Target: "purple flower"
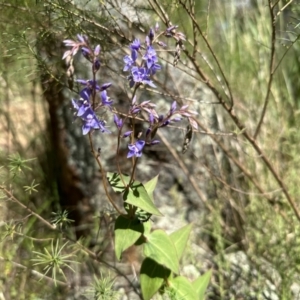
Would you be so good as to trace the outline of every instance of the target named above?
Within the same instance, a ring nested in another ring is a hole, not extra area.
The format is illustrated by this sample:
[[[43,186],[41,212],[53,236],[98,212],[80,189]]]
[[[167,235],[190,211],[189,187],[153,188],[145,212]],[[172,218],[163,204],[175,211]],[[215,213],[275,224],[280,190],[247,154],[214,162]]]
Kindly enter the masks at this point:
[[[84,89],[80,91],[80,95],[81,99],[82,99],[89,102],[90,97],[92,92],[92,90],[88,88],[84,88]]]
[[[175,112],[177,105],[176,101],[175,101],[171,104],[170,113],[171,114],[173,114]]]
[[[101,65],[100,61],[97,57],[97,60],[96,58],[93,64],[93,71],[96,72],[100,69]]]
[[[100,95],[103,107],[104,106],[109,106],[107,107],[111,108],[111,106],[113,102],[114,101],[109,99],[111,98],[107,96],[107,92],[108,91],[104,90],[100,92]]]
[[[141,108],[139,107],[135,107],[137,106],[133,107],[130,109],[130,112],[132,115],[137,114],[141,111]]]
[[[114,116],[114,122],[119,130],[123,125],[123,121],[120,117],[119,119],[118,117],[115,113]]]
[[[127,158],[133,157],[133,156],[137,157],[141,157],[142,153],[142,151],[145,145],[145,141],[143,140],[137,140],[136,143],[128,145],[129,152],[128,153]]]
[[[155,34],[153,29],[151,28],[149,32],[148,36],[151,42],[153,41],[154,37]]]
[[[94,55],[97,56],[100,54],[101,47],[99,46],[101,45],[97,45],[94,50]]]
[[[126,55],[123,59],[123,60],[125,64],[125,67],[124,65],[123,71],[127,71],[131,69],[134,63],[134,60],[128,55]]]
[[[90,130],[94,129],[98,129],[102,131],[100,132],[105,132],[109,133],[109,129],[108,131],[105,127],[105,122],[101,120],[100,121],[91,107],[89,107],[89,108],[85,110],[85,112],[81,117],[81,118],[83,121],[82,132],[83,130],[83,135],[87,134]]]
[[[143,66],[137,66],[136,61],[138,57],[138,51],[140,50],[141,44],[139,40],[135,39],[133,43],[130,46],[131,52],[131,56],[127,55],[123,58],[124,64],[123,71],[129,71],[132,73],[128,77],[129,82],[129,86],[132,87],[136,84],[138,85],[142,84],[146,84],[151,86],[156,87],[150,78],[150,76],[155,74],[162,67],[157,63],[158,59],[155,49],[151,45],[154,38],[154,30],[151,28],[149,33],[146,38],[147,49],[143,56],[142,55],[142,60],[144,60]]]
[[[90,61],[91,59],[91,50],[85,47],[82,47],[81,50],[82,54],[86,59]]]
[[[123,138],[127,138],[126,137],[130,136],[133,131],[128,131],[123,134]]]
[[[77,34],[77,36],[78,40],[82,43],[86,43],[88,41],[88,37],[84,35]]]
[[[163,42],[159,41],[158,40],[157,44],[162,47],[167,47],[167,44]]]
[[[156,72],[157,71],[161,69],[161,66],[159,64],[155,63],[151,66],[150,70],[149,70],[151,75],[154,75]]]
[[[133,87],[134,83],[137,83],[148,84],[149,86],[156,87],[153,83],[149,78],[150,76],[146,68],[140,67],[132,67],[132,75],[131,75],[128,77],[130,81],[130,87]]]
[[[153,113],[150,112],[149,115],[149,122],[151,126],[154,122],[154,117]]]
[[[140,44],[141,46],[139,39],[135,39],[131,45],[130,44],[130,49],[133,50],[134,50],[138,51],[140,48]]]
[[[165,36],[168,37],[172,37],[174,34],[177,27],[178,29],[178,25],[173,25],[169,27],[168,27],[165,32]]]
[[[100,91],[103,91],[109,88],[112,84],[113,83],[106,83],[100,86]]]
[[[161,142],[158,140],[154,140],[150,142],[151,147],[153,145],[159,144]]]
[[[87,87],[91,89],[94,89],[99,90],[100,88],[96,81],[92,80],[88,80],[78,79],[79,80],[75,80],[79,83],[86,86]]]
[[[147,61],[146,62],[146,65],[148,69],[150,69],[154,63],[155,64],[157,62],[157,58],[156,51],[150,46],[149,46],[144,56],[143,55],[143,60]]]
[[[160,123],[159,127],[164,127],[169,125],[170,123],[170,121],[168,117],[166,118],[165,119],[164,115],[160,115],[158,119],[159,124]]]
[[[89,107],[91,107],[88,101],[82,99],[78,100],[72,99],[72,104],[75,110],[77,110],[76,116],[79,117],[81,117],[87,113],[85,112],[92,108]]]
[[[110,131],[105,128],[105,122],[98,119],[98,118],[88,102],[89,101],[81,100],[76,100],[72,99],[72,103],[75,110],[76,108],[77,112],[76,116],[81,118],[83,120],[83,124],[82,129],[83,135],[86,135],[90,130],[95,129],[99,129],[103,132],[108,132]]]
[[[87,114],[83,120],[84,122],[82,128],[83,135],[84,135],[88,134],[91,129],[98,129],[100,128],[98,120],[95,118],[93,114]]]
[[[74,108],[75,109],[78,111],[84,103],[85,101],[81,99],[81,100],[72,99],[72,101],[71,101]]]

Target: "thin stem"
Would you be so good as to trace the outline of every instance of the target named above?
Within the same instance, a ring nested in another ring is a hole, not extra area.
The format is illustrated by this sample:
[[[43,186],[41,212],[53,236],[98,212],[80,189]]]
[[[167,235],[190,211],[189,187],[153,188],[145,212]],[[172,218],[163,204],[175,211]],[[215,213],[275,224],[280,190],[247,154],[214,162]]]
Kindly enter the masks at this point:
[[[282,7],[277,13],[277,16],[279,16],[283,11],[284,10],[295,0],[290,0],[287,4]]]
[[[229,109],[230,110],[232,110],[234,104],[232,95],[231,88],[228,81],[226,76],[225,75],[218,59],[209,42],[208,41],[206,36],[201,29],[197,21],[188,8],[185,3],[181,0],[179,0],[179,2],[186,11],[195,26],[200,34],[209,50],[213,57],[218,67],[225,82],[227,89],[228,89],[229,97],[231,103]]]
[[[275,170],[273,165],[267,157],[254,138],[247,131],[245,126],[236,115],[232,107],[227,104],[224,100],[222,96],[214,85],[213,85],[192,56],[187,50],[184,50],[187,56],[190,60],[194,66],[201,79],[218,99],[220,103],[227,112],[235,124],[239,129],[242,133],[241,134],[248,140],[259,156],[260,156],[264,163],[275,179],[280,187],[281,187],[284,194],[296,217],[300,222],[300,213],[294,200],[290,195],[283,181]]]
[[[272,30],[271,37],[271,51],[269,67],[269,78],[267,88],[267,92],[265,97],[264,104],[260,118],[256,129],[253,137],[256,139],[258,135],[262,125],[266,112],[270,97],[271,90],[273,79],[274,71],[275,55],[275,51],[276,31],[275,24],[276,18],[274,15],[274,6],[272,6],[272,4],[271,0],[269,0],[269,10],[271,21],[271,26]]]
[[[3,191],[9,199],[10,200],[16,203],[20,206],[26,210],[32,215],[33,215],[38,219],[44,224],[52,230],[56,230],[57,228],[57,226],[55,225],[53,225],[43,218],[38,214],[33,211],[25,205],[22,203],[16,198],[14,196],[11,191],[10,191],[4,186],[0,186],[0,189],[3,190]]]
[[[116,210],[120,215],[124,215],[123,214],[114,202],[109,193],[107,184],[106,175],[101,163],[99,154],[95,151],[91,135],[92,135],[90,131],[88,135],[89,136],[89,140],[91,149],[91,151],[98,165],[102,176],[103,184],[104,189],[107,197],[109,201]]]

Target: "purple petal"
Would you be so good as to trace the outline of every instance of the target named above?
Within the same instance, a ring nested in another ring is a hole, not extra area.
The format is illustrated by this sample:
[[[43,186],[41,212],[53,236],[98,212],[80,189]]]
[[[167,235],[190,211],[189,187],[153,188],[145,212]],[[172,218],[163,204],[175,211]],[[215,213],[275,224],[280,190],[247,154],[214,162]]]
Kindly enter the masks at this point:
[[[136,146],[139,151],[141,151],[145,145],[145,141],[143,140],[139,140],[136,142]]]
[[[101,47],[100,49],[100,45],[97,45],[94,51],[94,55],[97,56],[99,55]]]
[[[128,131],[123,134],[123,138],[127,138],[126,137],[130,136],[133,131]]]
[[[172,101],[174,102],[171,104],[170,114],[173,114],[175,111],[177,107],[177,105],[176,101]]]

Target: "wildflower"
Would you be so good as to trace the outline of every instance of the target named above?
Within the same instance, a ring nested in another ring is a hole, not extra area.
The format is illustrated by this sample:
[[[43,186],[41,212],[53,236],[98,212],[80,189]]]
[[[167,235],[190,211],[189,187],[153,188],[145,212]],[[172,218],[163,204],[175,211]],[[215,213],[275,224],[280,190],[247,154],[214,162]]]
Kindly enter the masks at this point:
[[[156,72],[157,71],[161,69],[161,66],[159,64],[155,63],[154,63],[149,70],[149,73],[152,75],[154,75]]]
[[[123,59],[123,60],[125,64],[125,67],[124,65],[123,71],[127,71],[131,69],[134,63],[134,59],[128,55],[126,55]]]
[[[114,122],[118,129],[121,129],[123,125],[123,121],[120,117],[119,119],[118,117],[115,113],[114,115]]]
[[[91,94],[92,94],[92,90],[88,88],[84,88],[84,89],[80,91],[80,95],[81,99],[85,99],[84,100],[89,102]]]
[[[148,36],[151,42],[153,41],[155,34],[153,29],[151,28],[149,33]]]
[[[154,140],[150,142],[150,146],[155,145],[160,143],[160,141],[158,140]]]
[[[101,120],[98,119],[98,118],[92,109],[93,108],[87,108],[85,112],[81,117],[83,121],[83,124],[82,129],[83,135],[85,135],[90,132],[90,130],[94,129],[98,129],[102,131],[101,132],[109,132],[105,127],[105,122]]]
[[[129,152],[128,153],[127,158],[133,157],[133,156],[137,157],[141,157],[142,155],[142,151],[145,145],[145,141],[143,140],[137,140],[136,143],[128,145]]]
[[[107,92],[108,91],[104,90],[100,92],[100,95],[103,107],[104,106],[109,106],[107,107],[111,108],[111,106],[113,102],[113,101],[109,99],[111,98],[107,96]]]
[[[130,45],[131,55],[126,55],[123,59],[125,64],[123,70],[124,71],[129,71],[132,73],[128,77],[129,82],[129,86],[132,87],[136,84],[136,86],[142,84],[146,84],[155,87],[154,83],[150,80],[150,76],[155,74],[162,67],[157,63],[158,59],[155,49],[151,45],[154,38],[155,31],[151,28],[150,31],[146,38],[147,49],[141,59],[145,61],[143,65],[136,65],[136,61],[138,57],[138,51],[140,50],[141,44],[139,40],[137,39]]]
[[[149,46],[147,49],[147,50],[144,56],[143,55],[143,60],[147,61],[146,62],[146,65],[149,70],[152,66],[152,65],[156,63],[158,59],[157,58],[156,51],[152,48],[154,47]]]
[[[167,47],[167,44],[161,41],[158,41],[157,44],[161,47]]]
[[[133,131],[128,131],[123,134],[123,138],[127,138],[126,137],[130,136]]]
[[[78,100],[72,99],[72,102],[73,106],[77,111],[77,112],[76,116],[81,118],[83,120],[83,124],[82,129],[83,135],[86,135],[89,131],[93,129],[98,129],[102,131],[100,132],[105,132],[110,133],[108,132],[110,131],[105,128],[105,122],[98,119],[98,118],[93,110],[90,105],[88,101],[82,99]]]
[[[175,112],[177,105],[176,101],[173,101],[173,102],[170,109],[170,114],[173,114]]]
[[[140,48],[140,44],[141,46],[139,39],[135,39],[131,45],[130,44],[130,49],[133,50],[138,51]]]
[[[100,69],[101,65],[100,60],[99,59],[95,59],[94,63],[93,64],[93,71],[96,72]]]
[[[166,120],[165,120],[161,123],[159,127],[165,127],[169,125],[171,121],[168,119]]]
[[[150,75],[147,70],[147,69],[142,67],[138,67],[134,66],[133,68],[132,66],[132,75],[129,76],[130,83],[130,87],[134,87],[132,86],[136,83],[148,84],[149,86],[156,87],[154,84],[150,79]]]
[[[79,80],[75,80],[82,85],[83,85],[90,89],[100,90],[100,88],[96,81],[94,80],[89,80],[77,79]]]
[[[88,42],[88,37],[85,35],[83,35],[77,34],[77,37],[80,42],[84,44]]]
[[[94,54],[96,56],[98,56],[100,53],[101,48],[100,45],[98,45],[95,47]]]
[[[106,83],[100,86],[100,91],[102,91],[107,89],[113,84],[109,83]]]
[[[81,50],[82,55],[89,61],[91,61],[91,54],[92,54],[90,49],[86,47],[82,47]]]

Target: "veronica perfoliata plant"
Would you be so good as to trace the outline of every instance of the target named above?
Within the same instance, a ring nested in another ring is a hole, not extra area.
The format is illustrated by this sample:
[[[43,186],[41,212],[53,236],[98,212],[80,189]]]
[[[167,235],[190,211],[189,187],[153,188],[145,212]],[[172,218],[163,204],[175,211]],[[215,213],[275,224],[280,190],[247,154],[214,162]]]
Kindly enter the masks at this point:
[[[123,57],[123,71],[127,76],[128,85],[132,90],[132,95],[128,107],[127,113],[120,113],[114,108],[114,104],[109,95],[109,89],[113,83],[98,81],[97,77],[101,70],[100,46],[93,47],[86,35],[77,35],[77,40],[64,40],[65,45],[71,48],[64,53],[63,57],[68,65],[68,75],[74,75],[73,59],[79,51],[91,64],[91,77],[86,79],[78,79],[77,81],[82,87],[77,97],[71,100],[75,116],[82,121],[82,134],[88,135],[93,153],[102,173],[107,198],[119,214],[115,223],[115,256],[120,259],[123,251],[135,244],[143,247],[143,251],[145,258],[140,269],[140,281],[142,294],[144,299],[151,299],[153,295],[159,291],[173,294],[182,299],[202,299],[210,278],[209,273],[193,282],[179,275],[179,261],[183,253],[191,228],[191,224],[169,235],[162,230],[151,230],[151,215],[163,216],[154,203],[154,190],[158,180],[157,176],[144,183],[137,180],[135,174],[136,167],[146,147],[152,147],[161,142],[155,138],[158,130],[182,119],[187,118],[191,127],[198,129],[193,117],[197,114],[185,105],[178,108],[176,101],[170,102],[170,108],[164,112],[157,111],[155,103],[148,99],[143,99],[143,91],[140,87],[149,86],[156,89],[155,76],[162,68],[157,55],[156,47],[166,47],[165,43],[159,39],[163,37],[174,39],[176,46],[173,65],[177,64],[180,57],[180,49],[183,49],[184,34],[177,31],[177,26],[172,26],[160,32],[157,24],[154,29],[151,29],[143,41],[136,39],[129,45],[129,53]],[[107,172],[103,169],[99,152],[94,150],[93,135],[110,133],[106,126],[106,121],[99,117],[104,109],[110,113],[106,114],[114,120],[116,134],[116,155],[117,159],[116,172]],[[124,139],[128,139],[127,144],[128,149],[127,158],[132,160],[132,169],[129,175],[123,174],[119,162],[119,149]],[[123,208],[119,208],[109,196],[107,184],[117,193],[122,194]],[[143,120],[147,125],[145,132],[136,132],[135,119]]]

